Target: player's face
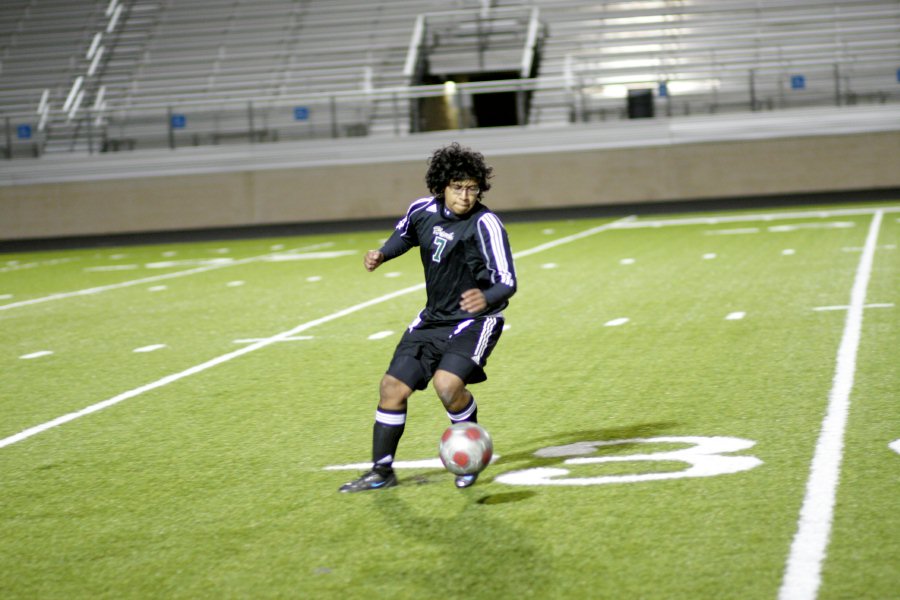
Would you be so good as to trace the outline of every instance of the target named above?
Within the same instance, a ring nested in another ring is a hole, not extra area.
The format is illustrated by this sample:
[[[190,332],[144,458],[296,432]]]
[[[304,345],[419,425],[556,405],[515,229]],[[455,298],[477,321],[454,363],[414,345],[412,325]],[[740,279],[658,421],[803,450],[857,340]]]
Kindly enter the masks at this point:
[[[448,209],[457,215],[461,216],[469,212],[477,204],[480,191],[477,181],[470,179],[458,181],[451,181],[444,191],[445,203]]]

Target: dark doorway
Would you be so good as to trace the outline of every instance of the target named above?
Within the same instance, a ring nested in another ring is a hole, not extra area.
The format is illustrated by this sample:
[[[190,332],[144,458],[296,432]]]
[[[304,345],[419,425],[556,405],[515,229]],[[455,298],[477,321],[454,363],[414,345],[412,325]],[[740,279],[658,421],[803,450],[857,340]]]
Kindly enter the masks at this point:
[[[503,91],[468,94],[455,93],[441,98],[424,98],[417,100],[416,120],[414,130],[419,131],[523,125],[527,123],[527,117],[532,93],[528,91]],[[422,83],[433,84],[462,83],[519,79],[519,74],[513,71],[453,74],[442,76],[427,76]],[[448,86],[448,95],[454,87]]]

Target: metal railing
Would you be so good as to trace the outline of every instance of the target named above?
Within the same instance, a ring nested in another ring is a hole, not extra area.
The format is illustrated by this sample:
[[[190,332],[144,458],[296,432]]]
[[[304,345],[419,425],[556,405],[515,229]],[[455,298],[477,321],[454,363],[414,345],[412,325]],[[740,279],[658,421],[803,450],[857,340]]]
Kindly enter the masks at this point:
[[[449,89],[441,84],[275,97],[260,97],[250,100],[206,99],[144,103],[97,112],[85,107],[68,125],[76,130],[75,139],[65,151],[87,153],[134,151],[241,143],[247,144],[364,136],[402,136],[416,133],[414,104],[423,98],[446,97]],[[627,118],[627,89],[651,88],[660,116],[775,110],[792,107],[900,103],[900,69],[884,64],[850,68],[845,65],[812,64],[787,67],[743,68],[717,74],[699,73],[677,80],[683,83],[702,81],[705,85],[679,90],[672,79],[632,79],[618,83],[621,94],[612,94],[589,77],[541,77],[457,84],[451,90],[460,106],[480,94],[505,93],[532,94],[529,116],[521,115],[517,122],[538,126]],[[53,132],[54,116],[63,121],[68,115],[61,110],[51,111],[48,128],[38,132],[38,114],[0,114],[3,131],[1,157],[9,159],[42,157]],[[454,128],[466,129],[470,122],[460,118]]]

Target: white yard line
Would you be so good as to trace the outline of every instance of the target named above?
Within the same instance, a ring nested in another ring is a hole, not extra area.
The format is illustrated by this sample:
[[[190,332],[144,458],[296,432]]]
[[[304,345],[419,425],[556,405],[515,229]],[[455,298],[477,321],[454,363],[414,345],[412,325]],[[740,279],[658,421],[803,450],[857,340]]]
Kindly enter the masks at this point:
[[[626,222],[620,221],[613,225],[617,229],[652,228],[670,226],[699,225],[715,225],[723,223],[731,223],[765,221],[811,218],[829,218],[843,216],[854,216],[871,215],[877,213],[889,213],[900,212],[900,205],[881,208],[835,209],[826,211],[818,210],[740,215],[675,219],[643,220],[631,220]]]
[[[164,274],[102,286],[55,294],[12,303],[0,305],[0,310],[7,310],[57,300],[73,297],[91,295],[107,291],[125,288],[180,277],[206,272],[211,270],[240,265],[261,260],[268,260],[273,256],[305,251],[328,246],[331,243],[322,243],[286,251],[280,251],[233,261],[217,263],[191,269]]]
[[[197,374],[241,356],[294,336],[303,331],[356,312],[374,305],[424,288],[424,283],[390,293],[308,322],[269,338],[265,338],[247,346],[145,385],[128,391],[101,402],[96,403],[78,411],[67,414],[0,440],[0,449],[66,423],[109,407],[152,390],[166,386],[189,376]]]
[[[187,369],[89,406],[78,411],[72,412],[0,440],[0,448],[6,447],[53,428],[112,406],[145,393],[165,386],[273,344],[293,338],[302,332],[317,326],[354,313],[369,307],[425,288],[425,283],[420,283],[361,303],[320,318],[302,324],[268,338],[264,338],[240,349],[217,357]],[[555,240],[551,242],[514,254],[514,258],[520,258],[592,235],[611,228],[620,220]]]
[[[815,600],[821,582],[821,573],[830,536],[835,502],[843,454],[844,436],[850,405],[850,397],[853,386],[868,283],[870,278],[878,235],[884,212],[879,210],[874,213],[851,293],[851,300],[839,349],[826,415],[823,421],[810,470],[804,501],[800,512],[797,531],[793,540],[779,595],[780,600]]]
[[[513,254],[514,259],[528,256],[593,235],[600,232],[620,226],[632,221],[635,217],[632,215],[619,220],[596,227],[574,234],[553,240],[529,249]]]

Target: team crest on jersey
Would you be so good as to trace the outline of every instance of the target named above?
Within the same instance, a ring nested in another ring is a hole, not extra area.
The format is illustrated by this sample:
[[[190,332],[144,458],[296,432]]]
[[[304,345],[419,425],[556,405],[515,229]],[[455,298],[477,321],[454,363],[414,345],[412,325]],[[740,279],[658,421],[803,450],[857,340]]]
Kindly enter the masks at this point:
[[[442,227],[438,225],[439,226],[434,226],[433,231],[433,235],[437,237],[451,242],[454,238],[454,234],[451,232],[446,232]]]

